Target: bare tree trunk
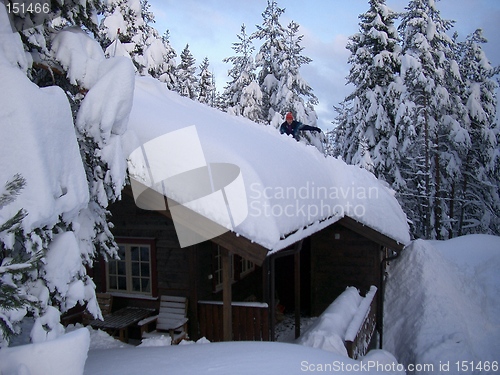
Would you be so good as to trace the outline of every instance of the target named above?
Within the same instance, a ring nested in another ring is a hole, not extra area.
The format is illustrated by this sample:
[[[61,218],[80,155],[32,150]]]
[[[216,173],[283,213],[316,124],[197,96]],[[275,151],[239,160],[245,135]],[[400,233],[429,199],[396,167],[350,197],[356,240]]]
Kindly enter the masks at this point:
[[[435,200],[434,198],[435,206],[434,212],[435,214],[435,221],[434,223],[436,231],[436,237],[438,240],[442,240],[441,232],[442,218],[441,185],[440,166],[440,162],[438,142],[438,135],[436,134],[435,148],[434,152],[435,166]]]
[[[429,238],[431,231],[431,205],[430,182],[430,163],[429,126],[428,116],[427,99],[426,95],[424,93],[424,116],[425,120],[424,125],[424,138],[425,146],[424,151],[425,155],[425,191],[426,197],[424,198],[426,201],[425,203],[427,207],[424,208],[425,215],[424,228],[424,234],[425,238]]]

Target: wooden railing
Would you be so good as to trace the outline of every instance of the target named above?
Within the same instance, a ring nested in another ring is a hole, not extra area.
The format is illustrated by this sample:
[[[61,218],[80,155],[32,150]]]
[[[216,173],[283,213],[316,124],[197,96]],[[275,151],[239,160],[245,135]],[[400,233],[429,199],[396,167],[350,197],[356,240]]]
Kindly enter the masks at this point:
[[[372,286],[372,288],[360,305],[357,311],[347,329],[344,343],[350,358],[356,359],[366,354],[376,327],[376,319],[377,307],[376,288]]]
[[[269,322],[269,309],[267,303],[256,303],[234,302],[231,304],[232,310],[232,331],[233,341],[270,341]],[[222,302],[212,301],[198,301],[198,308],[200,334],[212,342],[216,342],[223,341],[223,307]]]

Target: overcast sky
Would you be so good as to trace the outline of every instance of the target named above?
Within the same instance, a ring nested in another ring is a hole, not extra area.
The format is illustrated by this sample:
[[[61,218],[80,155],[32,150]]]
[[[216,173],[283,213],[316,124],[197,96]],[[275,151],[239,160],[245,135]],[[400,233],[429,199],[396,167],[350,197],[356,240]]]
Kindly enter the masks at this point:
[[[286,9],[279,22],[285,27],[292,19],[300,25],[299,33],[304,35],[303,43],[304,49],[302,53],[314,61],[301,69],[301,74],[313,89],[320,102],[316,109],[319,118],[317,123],[325,130],[331,128],[331,123],[336,115],[333,106],[338,104],[352,91],[352,87],[346,86],[345,78],[350,70],[347,61],[349,54],[345,47],[348,37],[359,31],[359,15],[367,11],[369,7],[367,0],[277,0],[278,6]],[[243,1],[227,0],[149,0],[156,22],[154,26],[162,35],[168,28],[170,32],[170,43],[179,55],[188,43],[198,67],[204,58],[208,57],[219,89],[223,88],[227,79],[227,72],[232,66],[221,61],[225,58],[233,56],[232,43],[236,42],[242,24],[246,25],[248,35],[256,30],[255,25],[262,23],[262,14],[267,5],[267,0],[247,0]],[[482,28],[488,41],[483,48],[493,66],[500,65],[500,0],[437,0],[437,6],[443,18],[456,21],[454,29],[458,32],[461,40],[478,28]],[[395,11],[402,12],[410,0],[386,0],[386,5]],[[255,45],[256,51],[259,45],[256,40]]]

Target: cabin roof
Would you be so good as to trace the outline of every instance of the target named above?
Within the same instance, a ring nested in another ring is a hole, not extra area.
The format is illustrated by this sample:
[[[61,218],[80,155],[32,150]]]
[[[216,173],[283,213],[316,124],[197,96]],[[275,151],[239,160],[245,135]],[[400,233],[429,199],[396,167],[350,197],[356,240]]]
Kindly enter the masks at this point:
[[[244,118],[232,116],[169,91],[162,83],[150,78],[138,77],[136,81],[133,107],[130,115],[128,132],[125,136],[125,151],[129,157],[129,169],[131,178],[146,180],[151,179],[151,165],[160,170],[186,171],[185,163],[199,169],[205,164],[219,167],[236,166],[236,170],[226,169],[225,177],[232,181],[212,182],[224,191],[224,210],[229,210],[231,223],[219,222],[229,230],[212,240],[230,248],[241,246],[241,251],[258,254],[257,258],[277,252],[306,237],[342,219],[342,224],[354,226],[378,241],[398,246],[407,244],[410,240],[406,216],[394,196],[393,192],[366,170],[349,165],[338,159],[322,155],[316,148],[297,142],[293,138],[282,135],[273,127],[254,123]],[[203,207],[182,195],[185,189],[179,194],[171,191],[157,181],[149,181],[150,187],[174,201],[189,202],[189,208],[217,222],[221,215],[214,210]],[[178,142],[155,142],[166,135],[177,134],[187,135]],[[171,179],[175,171],[164,175]],[[188,138],[187,146],[179,145]],[[168,215],[172,214],[168,209],[163,211]]]

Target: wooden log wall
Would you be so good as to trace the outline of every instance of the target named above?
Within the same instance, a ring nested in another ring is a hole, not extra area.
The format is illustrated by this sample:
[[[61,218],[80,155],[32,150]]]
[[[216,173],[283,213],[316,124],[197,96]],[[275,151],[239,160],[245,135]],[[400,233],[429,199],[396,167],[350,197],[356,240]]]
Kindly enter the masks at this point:
[[[345,227],[335,224],[311,236],[311,313],[314,317],[319,315],[349,286],[353,286],[359,289],[362,293],[366,293],[372,284],[380,288],[380,264],[382,256],[380,245]]]
[[[173,222],[165,216],[155,211],[142,210],[136,206],[132,197],[124,193],[122,199],[109,207],[112,214],[111,220],[114,224],[113,233],[116,238],[147,238],[154,241],[155,247],[155,265],[156,283],[154,287],[156,292],[151,299],[134,299],[135,296],[115,298],[117,305],[130,306],[137,305],[158,308],[158,296],[163,295],[182,296],[188,298],[189,336],[195,339],[198,335],[197,326],[197,300],[210,298],[212,290],[212,282],[208,277],[211,272],[212,252],[209,242],[185,248],[180,248]],[[98,291],[105,291],[105,279],[93,276],[98,282]],[[94,270],[94,274],[103,272]]]

